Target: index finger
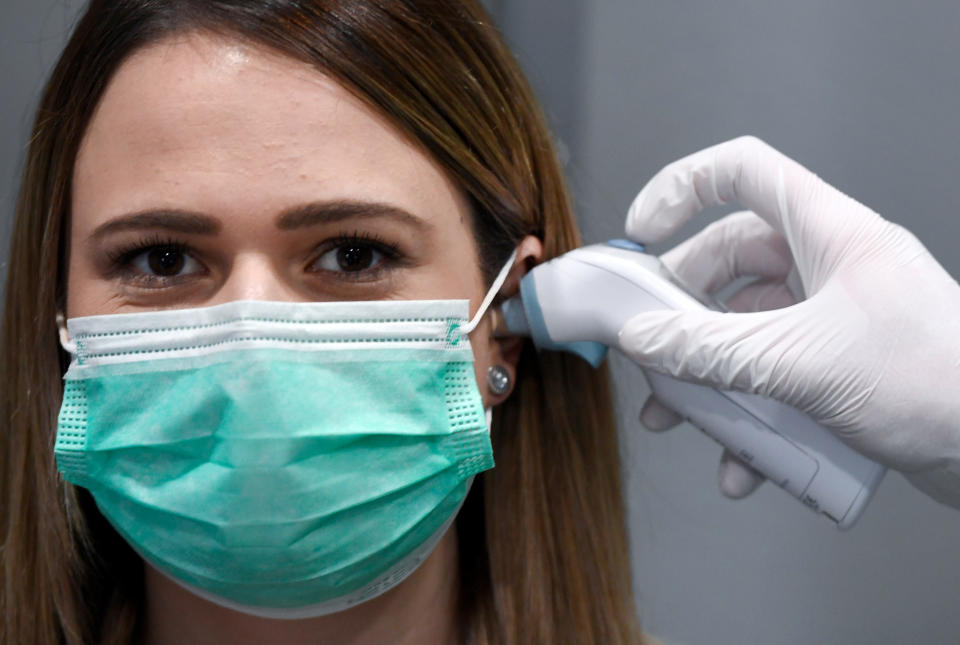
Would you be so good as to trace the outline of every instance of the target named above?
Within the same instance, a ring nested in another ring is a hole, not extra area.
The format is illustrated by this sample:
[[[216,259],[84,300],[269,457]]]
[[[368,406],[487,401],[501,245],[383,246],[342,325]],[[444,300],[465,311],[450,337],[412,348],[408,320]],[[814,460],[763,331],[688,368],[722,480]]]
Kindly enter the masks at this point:
[[[680,226],[707,206],[738,203],[752,210],[790,240],[789,211],[788,205],[804,192],[822,184],[814,174],[756,137],[745,136],[710,147],[669,164],[654,176],[639,193],[628,211],[626,233],[629,238],[642,243],[656,243],[675,233]]]

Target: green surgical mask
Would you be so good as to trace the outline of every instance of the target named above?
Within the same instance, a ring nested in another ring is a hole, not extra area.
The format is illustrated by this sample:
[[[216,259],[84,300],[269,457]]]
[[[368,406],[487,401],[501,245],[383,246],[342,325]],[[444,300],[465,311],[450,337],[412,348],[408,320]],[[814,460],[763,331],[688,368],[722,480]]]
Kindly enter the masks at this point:
[[[207,308],[85,317],[67,321],[63,344],[74,356],[67,372],[55,450],[59,470],[68,481],[89,490],[103,515],[145,560],[196,594],[227,607],[264,617],[293,618],[316,616],[349,608],[396,586],[426,558],[453,521],[475,474],[494,467],[488,423],[477,386],[468,334],[505,279],[510,260],[473,321],[468,324],[469,302],[460,300],[309,303],[242,301]]]

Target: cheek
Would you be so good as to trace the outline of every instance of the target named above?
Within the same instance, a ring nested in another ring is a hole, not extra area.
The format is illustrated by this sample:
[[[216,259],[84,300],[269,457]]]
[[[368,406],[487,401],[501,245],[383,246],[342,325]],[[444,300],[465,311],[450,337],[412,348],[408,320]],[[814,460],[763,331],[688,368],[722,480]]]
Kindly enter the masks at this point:
[[[71,246],[66,265],[66,310],[64,314],[69,318],[105,313],[110,313],[109,308],[110,297],[109,290],[104,287],[103,281],[97,279],[79,259],[79,250]]]

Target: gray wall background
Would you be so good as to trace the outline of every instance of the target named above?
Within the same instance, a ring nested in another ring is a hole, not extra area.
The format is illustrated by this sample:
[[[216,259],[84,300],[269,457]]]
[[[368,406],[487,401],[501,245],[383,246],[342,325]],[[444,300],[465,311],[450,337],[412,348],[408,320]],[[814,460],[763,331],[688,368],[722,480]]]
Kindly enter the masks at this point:
[[[960,217],[957,213],[960,133],[960,3],[944,0],[910,4],[888,0],[732,0],[724,2],[595,0],[487,0],[540,96],[563,148],[587,242],[620,236],[626,207],[647,178],[672,159],[747,132],[764,138],[838,187],[915,232],[955,277],[960,275]],[[744,502],[724,500],[714,486],[718,447],[687,425],[661,436],[643,432],[636,419],[648,390],[641,374],[620,356],[613,357],[626,466],[633,564],[640,616],[648,630],[669,644],[960,643],[960,513],[937,505],[890,472],[857,526],[844,534],[768,484]],[[3,98],[0,125],[0,202],[9,214],[36,95],[82,3],[78,0],[5,0],[0,29]],[[678,240],[723,213],[713,210],[687,227]],[[7,217],[0,232],[5,254]]]

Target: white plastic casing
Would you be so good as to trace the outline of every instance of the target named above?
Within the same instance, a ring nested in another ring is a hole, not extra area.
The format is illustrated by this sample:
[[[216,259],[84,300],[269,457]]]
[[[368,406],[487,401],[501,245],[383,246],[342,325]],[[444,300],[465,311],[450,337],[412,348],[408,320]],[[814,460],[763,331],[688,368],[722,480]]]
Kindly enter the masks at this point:
[[[646,375],[657,397],[747,463],[809,507],[831,518],[841,528],[848,528],[856,521],[884,475],[885,469],[850,448],[805,413],[770,398],[717,389],[685,382],[647,370]],[[523,302],[528,330],[518,329],[529,334],[538,346],[554,348],[561,344],[594,341],[610,347],[618,347],[618,335],[626,321],[642,311],[667,309],[686,310],[706,308],[698,300],[670,282],[670,275],[655,256],[600,243],[572,251],[533,269],[524,280]]]

